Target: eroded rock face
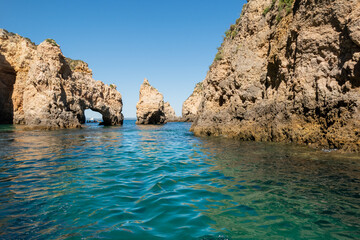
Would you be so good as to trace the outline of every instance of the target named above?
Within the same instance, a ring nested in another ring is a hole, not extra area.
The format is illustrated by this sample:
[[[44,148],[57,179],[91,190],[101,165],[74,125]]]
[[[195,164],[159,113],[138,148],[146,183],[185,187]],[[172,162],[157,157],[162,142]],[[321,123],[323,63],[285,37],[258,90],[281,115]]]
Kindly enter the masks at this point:
[[[166,117],[165,117],[163,96],[156,88],[152,87],[146,78],[145,78],[140,88],[139,97],[139,101],[136,106],[137,110],[136,114],[137,118],[136,124],[161,124],[165,123]]]
[[[34,45],[31,41],[1,29],[0,34],[0,83],[9,87],[2,91],[7,92],[11,99],[6,103],[7,96],[0,98],[0,102],[2,111],[7,111],[11,113],[2,123],[8,121],[18,124],[23,124],[51,129],[52,128],[67,128],[78,127],[85,122],[84,110],[91,109],[100,113],[103,115],[104,124],[111,125],[122,124],[123,120],[121,94],[113,88],[99,81],[92,80],[92,73],[86,63],[78,60],[74,61],[63,56],[59,47],[53,40],[46,40],[38,46]],[[13,107],[6,107],[11,104]]]
[[[179,119],[181,118],[177,117],[175,111],[172,107],[169,102],[165,102],[164,105],[164,109],[165,117],[167,122],[173,122],[181,120]]]
[[[26,85],[26,81],[31,62],[36,51],[36,46],[30,40],[9,32],[3,29],[0,29],[0,72],[1,92],[0,99],[1,123],[9,123],[24,124],[23,97],[23,93]]]
[[[195,87],[193,92],[184,102],[182,106],[182,120],[188,122],[193,122],[195,119],[197,115],[198,109],[200,105],[203,95],[203,84],[204,83],[200,82]]]
[[[245,140],[268,141],[286,141],[309,144],[316,147],[341,149],[345,151],[360,152],[360,42],[359,33],[360,23],[359,0],[306,0],[308,1],[296,0],[289,6],[280,6],[279,1],[265,0],[250,0],[243,10],[241,18],[230,29],[203,83],[204,93],[198,113],[198,117],[191,129],[197,135],[219,135]]]

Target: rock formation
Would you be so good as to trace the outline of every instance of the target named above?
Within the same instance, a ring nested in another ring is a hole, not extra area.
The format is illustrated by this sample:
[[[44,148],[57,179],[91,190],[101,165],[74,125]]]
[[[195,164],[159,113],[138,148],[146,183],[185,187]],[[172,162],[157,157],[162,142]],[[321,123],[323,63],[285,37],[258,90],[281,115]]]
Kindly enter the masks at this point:
[[[61,50],[54,40],[48,39],[37,46],[27,39],[15,34],[0,29],[0,123],[8,123],[23,124],[47,128],[67,128],[78,127],[85,122],[84,110],[89,109],[102,113],[104,124],[109,125],[122,124],[123,120],[121,94],[114,88],[92,78],[92,73],[87,64],[79,60],[72,60],[63,56]]]
[[[136,124],[161,124],[165,123],[166,118],[165,117],[163,96],[158,90],[151,86],[146,77],[140,88],[139,97],[139,101],[136,106],[137,110],[136,114],[137,118]]]
[[[201,81],[200,83],[196,84],[196,85],[193,92],[184,102],[182,108],[182,120],[186,122],[192,122],[194,121],[196,116],[197,116],[197,112],[201,102],[203,93],[203,85]]]
[[[180,121],[180,118],[176,116],[176,114],[174,110],[171,106],[169,102],[165,102],[164,105],[164,110],[166,122],[173,122]]]
[[[191,129],[197,135],[219,135],[245,140],[268,141],[284,141],[308,144],[317,147],[359,152],[360,146],[360,1],[353,0],[249,0],[236,24],[231,26],[203,83],[204,91],[197,117]]]

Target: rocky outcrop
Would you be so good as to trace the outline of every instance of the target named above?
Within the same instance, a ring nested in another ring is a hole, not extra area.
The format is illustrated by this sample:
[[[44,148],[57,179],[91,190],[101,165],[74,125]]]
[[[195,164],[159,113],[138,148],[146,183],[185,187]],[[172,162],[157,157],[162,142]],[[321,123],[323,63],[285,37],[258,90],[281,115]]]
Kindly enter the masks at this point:
[[[191,129],[197,135],[219,135],[245,140],[268,141],[286,141],[308,144],[317,147],[359,152],[360,148],[360,6],[359,0],[273,0],[249,0],[236,24],[232,25],[225,38],[203,83],[204,93],[198,112],[198,116]]]
[[[164,109],[164,103],[163,96],[156,88],[152,87],[146,78],[145,78],[140,88],[139,96],[139,100],[136,106],[137,110],[136,114],[137,118],[136,124],[164,124],[166,119]]]
[[[165,102],[164,105],[164,110],[166,121],[167,122],[176,122],[181,120],[178,116],[177,118],[175,111],[172,107],[169,102]]]
[[[182,106],[182,120],[188,122],[193,122],[195,119],[197,115],[197,112],[201,102],[203,94],[203,83],[201,82],[197,84],[196,85],[193,92],[184,102]]]
[[[122,124],[123,120],[122,109],[122,101],[121,94],[113,88],[99,81],[92,80],[92,72],[84,62],[77,60],[72,60],[63,56],[59,47],[54,40],[48,39],[37,46],[29,40],[18,35],[10,33],[4,30],[0,30],[0,83],[1,89],[0,106],[1,116],[0,123],[10,123],[21,124],[46,128],[67,128],[78,127],[85,122],[84,110],[89,109],[102,113],[104,124],[109,125]]]
[[[23,94],[26,84],[27,77],[31,62],[36,51],[36,46],[30,40],[8,32],[6,30],[0,29],[0,89],[1,93],[0,98],[0,123],[24,123],[23,98]]]

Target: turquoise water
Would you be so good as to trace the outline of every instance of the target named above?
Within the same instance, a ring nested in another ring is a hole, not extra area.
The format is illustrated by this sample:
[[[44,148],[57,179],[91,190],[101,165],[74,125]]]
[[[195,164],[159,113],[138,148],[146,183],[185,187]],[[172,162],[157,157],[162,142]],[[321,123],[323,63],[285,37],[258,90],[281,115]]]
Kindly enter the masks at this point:
[[[7,125],[0,126],[0,239],[220,239],[360,239],[360,155],[340,155],[335,152],[327,153],[293,145],[233,141],[219,138],[198,138],[189,133],[189,123],[169,123],[163,126],[136,126],[134,121],[125,121],[123,127],[106,127],[89,124],[82,129],[50,131],[24,131],[20,128]]]

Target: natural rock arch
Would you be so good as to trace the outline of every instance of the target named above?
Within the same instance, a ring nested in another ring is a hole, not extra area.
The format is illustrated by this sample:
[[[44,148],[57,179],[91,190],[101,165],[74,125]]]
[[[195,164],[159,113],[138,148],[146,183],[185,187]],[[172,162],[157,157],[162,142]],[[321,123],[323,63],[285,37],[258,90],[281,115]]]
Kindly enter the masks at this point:
[[[54,40],[47,40],[37,46],[27,39],[0,29],[0,83],[1,91],[5,93],[0,100],[1,114],[5,120],[0,119],[0,123],[10,123],[23,124],[45,128],[65,128],[80,127],[83,120],[84,122],[84,111],[88,108],[103,114],[104,125],[117,125],[123,123],[122,106],[122,97],[114,85],[107,85],[99,81],[95,81],[92,77],[92,72],[84,61],[68,59],[64,57],[59,47]]]

